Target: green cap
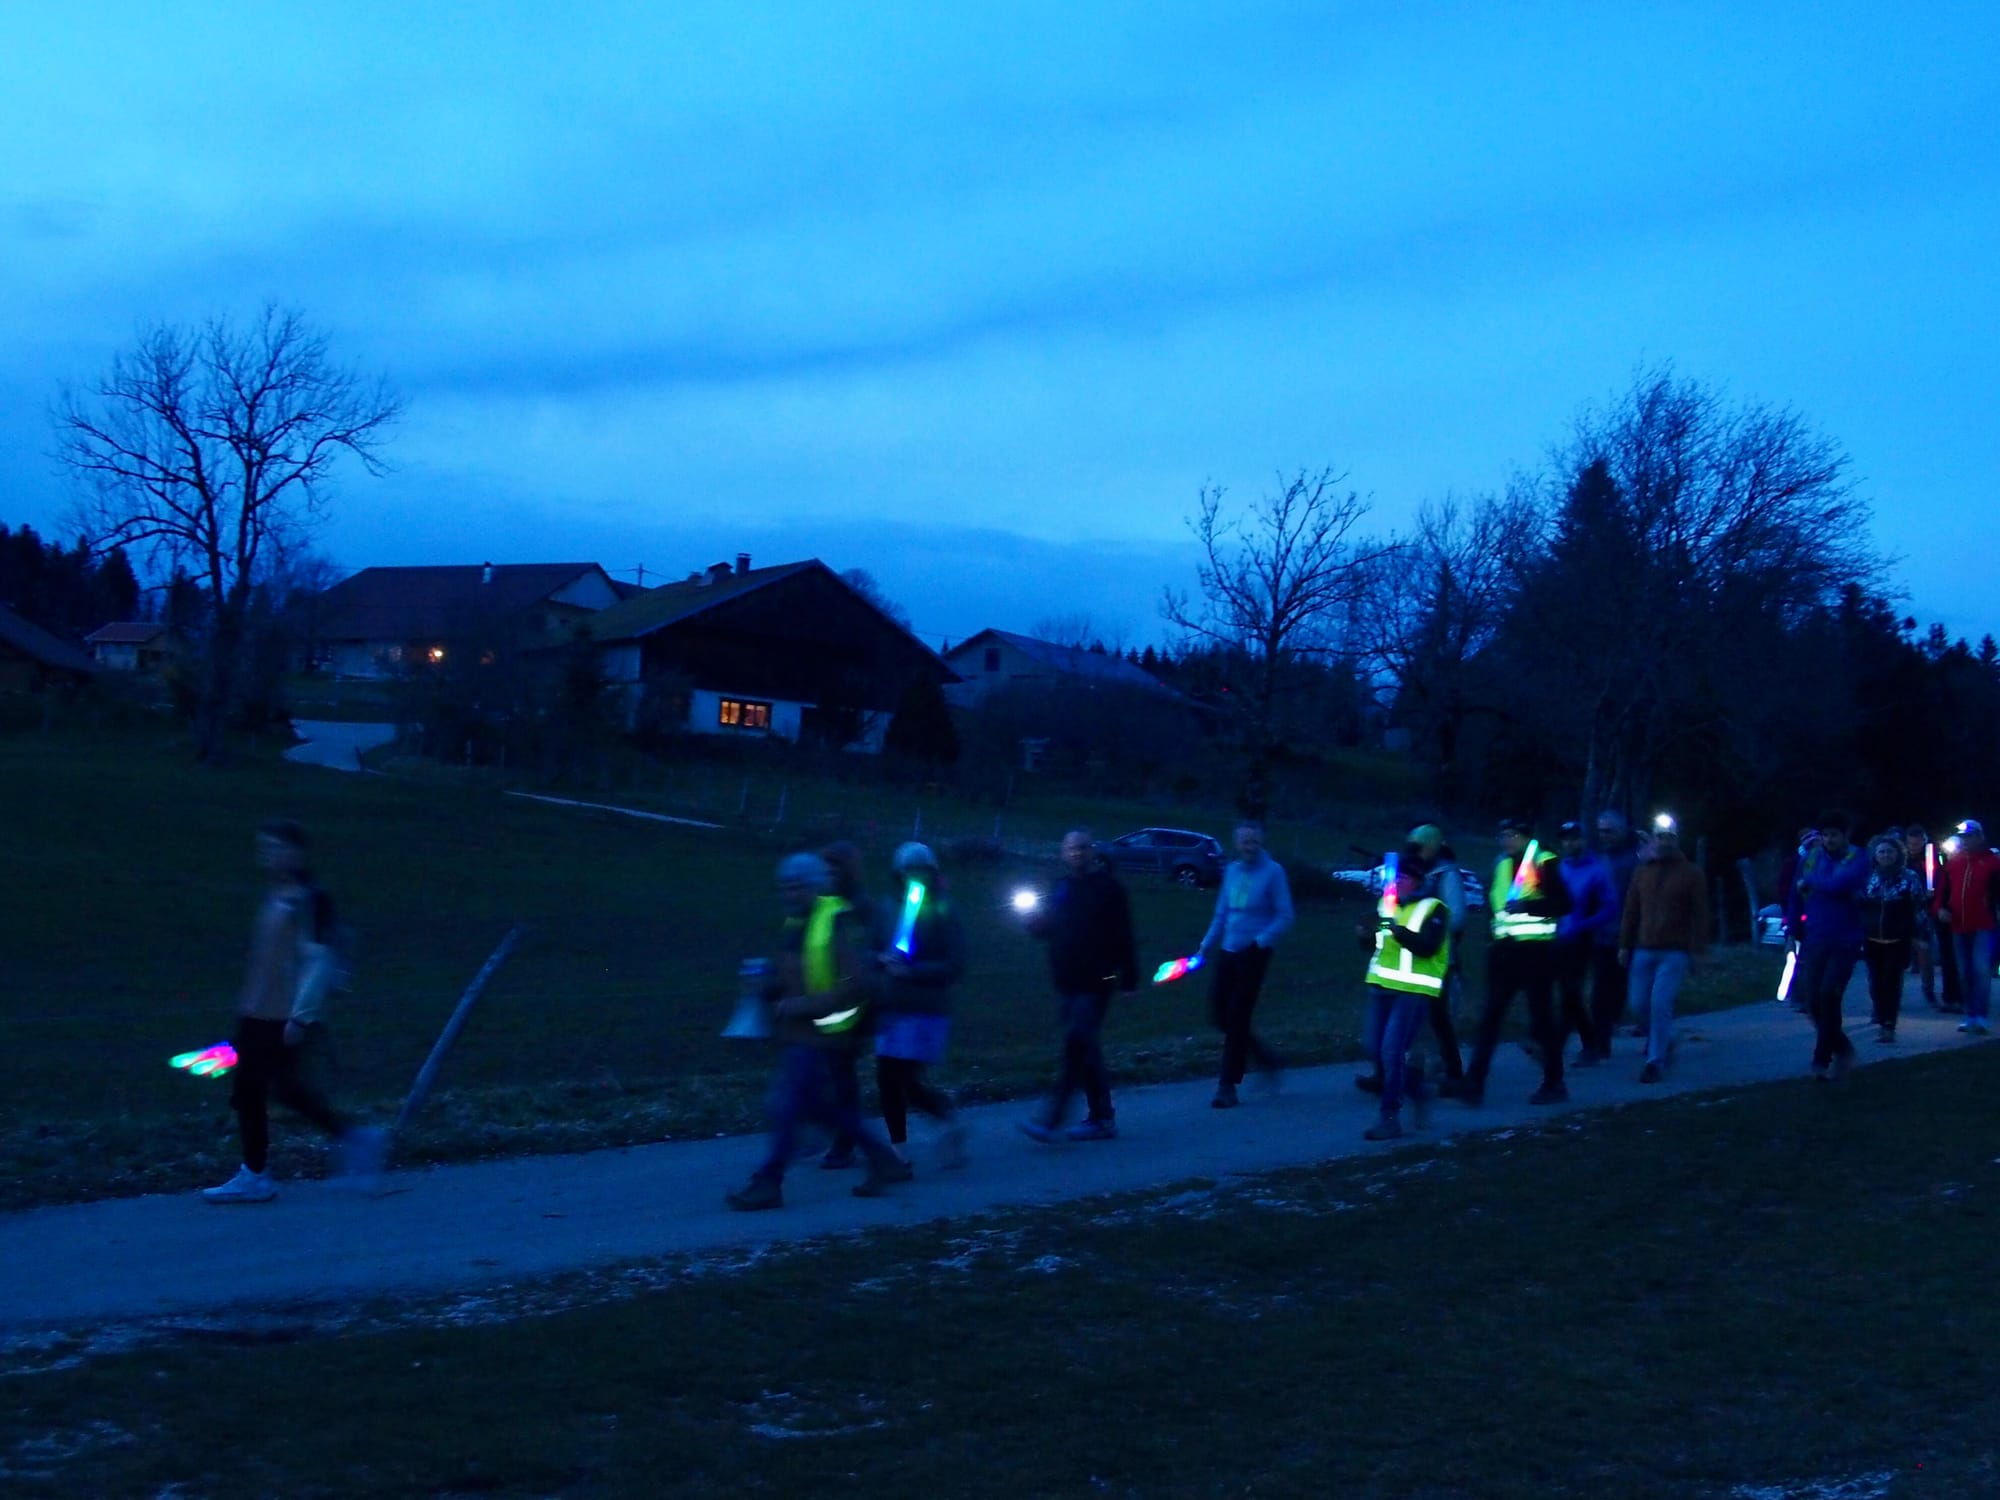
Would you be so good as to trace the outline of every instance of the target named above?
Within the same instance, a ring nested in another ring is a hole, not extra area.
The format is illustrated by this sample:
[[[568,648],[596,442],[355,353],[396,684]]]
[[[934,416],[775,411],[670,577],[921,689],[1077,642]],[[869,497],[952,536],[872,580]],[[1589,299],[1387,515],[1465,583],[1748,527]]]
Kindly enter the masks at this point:
[[[1408,842],[1423,848],[1443,846],[1444,840],[1443,830],[1436,824],[1423,824],[1412,830],[1408,837]]]

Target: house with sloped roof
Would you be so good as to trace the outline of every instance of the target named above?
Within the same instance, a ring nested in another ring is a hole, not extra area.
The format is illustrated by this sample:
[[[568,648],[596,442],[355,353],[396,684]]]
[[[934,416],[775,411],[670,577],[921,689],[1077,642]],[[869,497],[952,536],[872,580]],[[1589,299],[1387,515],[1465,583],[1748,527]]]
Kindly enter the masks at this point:
[[[56,686],[73,686],[97,676],[98,666],[82,648],[0,605],[0,692],[33,692]]]
[[[171,667],[182,651],[182,642],[172,627],[164,622],[112,622],[84,637],[98,666],[105,670],[160,675]]]
[[[320,595],[312,612],[312,665],[344,677],[380,678],[451,660],[456,652],[475,652],[485,656],[502,649],[528,649],[569,639],[578,624],[621,602],[621,591],[601,566],[595,563],[489,564],[365,568]]]
[[[996,629],[986,629],[947,651],[944,658],[959,680],[947,694],[955,704],[972,708],[997,689],[1023,683],[1130,691],[1177,701],[1181,695],[1135,664],[1117,654],[1055,643]]]
[[[624,699],[631,722],[664,730],[755,740],[778,739],[879,752],[889,719],[915,679],[949,683],[951,671],[937,655],[817,559],[759,568],[743,553],[734,564],[719,563],[680,582],[647,591],[593,617],[585,628],[598,649],[605,679]]]

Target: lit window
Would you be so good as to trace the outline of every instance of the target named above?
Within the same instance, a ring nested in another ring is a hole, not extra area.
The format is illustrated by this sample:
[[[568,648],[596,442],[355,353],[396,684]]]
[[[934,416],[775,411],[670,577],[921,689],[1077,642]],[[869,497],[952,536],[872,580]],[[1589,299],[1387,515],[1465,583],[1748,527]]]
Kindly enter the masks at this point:
[[[719,724],[723,727],[760,731],[769,731],[771,723],[771,703],[723,697],[719,706]]]

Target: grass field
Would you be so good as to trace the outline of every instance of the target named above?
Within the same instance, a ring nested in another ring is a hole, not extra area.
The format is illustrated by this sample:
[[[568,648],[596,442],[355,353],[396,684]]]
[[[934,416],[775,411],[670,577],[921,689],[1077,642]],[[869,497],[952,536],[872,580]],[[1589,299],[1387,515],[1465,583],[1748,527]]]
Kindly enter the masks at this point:
[[[259,886],[250,859],[252,829],[266,815],[298,816],[318,835],[317,864],[357,934],[357,986],[335,1009],[336,1093],[376,1118],[392,1112],[463,986],[511,922],[533,931],[486,995],[408,1149],[415,1160],[568,1149],[757,1128],[768,1057],[759,1049],[719,1040],[740,957],[769,951],[775,926],[771,861],[803,831],[683,829],[536,805],[454,778],[353,777],[255,759],[218,774],[142,737],[87,740],[29,734],[0,738],[9,837],[0,848],[1,1046],[11,1063],[0,1112],[0,1206],[186,1187],[231,1170],[235,1160],[226,1085],[171,1073],[165,1058],[225,1035]],[[974,959],[959,1000],[948,1084],[982,1098],[1025,1094],[1046,1083],[1055,1050],[1042,953],[1019,933],[1004,898],[1034,866],[979,865],[952,872]],[[1355,1056],[1361,966],[1351,939],[1355,905],[1304,905],[1299,926],[1274,967],[1261,1016],[1270,1038],[1300,1062]],[[1117,1075],[1131,1082],[1205,1073],[1216,1056],[1202,989],[1192,983],[1138,996],[1116,1007],[1109,1035]],[[1144,963],[1186,951],[1205,929],[1213,897],[1142,880],[1132,885]],[[1719,964],[1688,998],[1690,1009],[1739,999],[1767,984],[1768,958],[1743,954]],[[280,1126],[275,1169],[286,1176],[318,1171],[318,1144]],[[884,883],[887,849],[909,829],[854,822]],[[1009,813],[1027,826],[1057,830],[1090,809],[1064,804]],[[1351,837],[1381,842],[1391,830],[1358,826]],[[1345,847],[1343,830],[1314,835]]]
[[[1321,1496],[1496,1500],[1968,1500],[2000,1493],[2000,1400],[1989,1377],[2000,1312],[1984,1281],[2000,1178],[1989,1135],[1992,1058],[1984,1050],[1867,1069],[1839,1090],[1797,1082],[1674,1100],[1360,1162],[805,1247],[748,1266],[690,1263],[540,1289],[545,1315],[482,1324],[483,1301],[378,1311],[390,1329],[270,1344],[186,1341],[0,1381],[0,1462],[22,1496],[550,1496],[1148,1497]]]

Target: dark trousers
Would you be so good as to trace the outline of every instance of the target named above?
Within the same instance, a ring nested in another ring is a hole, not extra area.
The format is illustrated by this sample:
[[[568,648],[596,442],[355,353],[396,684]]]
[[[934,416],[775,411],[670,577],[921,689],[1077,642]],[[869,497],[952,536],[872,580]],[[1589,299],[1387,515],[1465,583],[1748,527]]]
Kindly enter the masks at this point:
[[[1866,948],[1866,962],[1873,1020],[1885,1029],[1893,1030],[1899,1018],[1904,981],[1910,962],[1913,941],[1906,938],[1886,941],[1869,941]]]
[[[1805,1003],[1815,1025],[1814,1068],[1824,1068],[1839,1056],[1851,1055],[1855,1049],[1842,1028],[1842,1000],[1860,956],[1846,944],[1832,942],[1817,944],[1809,942],[1803,947],[1796,983],[1802,986]]]
[[[906,1144],[908,1115],[911,1108],[938,1122],[949,1121],[953,1116],[953,1105],[949,1097],[929,1083],[925,1077],[925,1064],[908,1058],[877,1056],[876,1075],[880,1104],[890,1143],[897,1145]]]
[[[1942,976],[1942,998],[1944,1006],[1954,1009],[1963,1008],[1964,993],[1956,955],[1956,947],[1949,929],[1943,929],[1938,933],[1936,945],[1938,968]]]
[[[1558,986],[1559,1004],[1556,1021],[1556,1046],[1563,1047],[1572,1031],[1586,1054],[1608,1054],[1608,1033],[1600,1030],[1586,1001],[1586,985],[1592,977],[1597,948],[1592,942],[1558,944]]]
[[[819,1123],[838,1139],[856,1143],[874,1166],[895,1162],[891,1148],[863,1121],[860,1113],[858,1081],[852,1055],[801,1044],[788,1044],[783,1050],[769,1100],[772,1130],[767,1157],[756,1175],[780,1183],[797,1148],[801,1126]]]
[[[1628,977],[1626,969],[1619,963],[1617,947],[1609,945],[1597,945],[1592,950],[1591,1019],[1596,1036],[1598,1056],[1609,1057],[1613,1036],[1626,1009],[1628,998]]]
[[[290,1047],[284,1040],[286,1022],[240,1016],[233,1042],[239,1060],[233,1074],[231,1104],[238,1116],[243,1162],[253,1172],[262,1173],[267,1167],[270,1135],[268,1108],[271,1097],[334,1137],[344,1134],[348,1125],[303,1074],[309,1055],[325,1046],[319,1027],[309,1027],[306,1042]]]
[[[1054,1127],[1063,1123],[1076,1092],[1085,1094],[1089,1120],[1109,1122],[1114,1116],[1102,1046],[1102,1031],[1111,997],[1109,990],[1060,995],[1063,1048],[1061,1070],[1049,1101],[1047,1123]]]
[[[1243,1081],[1249,1061],[1254,1058],[1259,1068],[1270,1071],[1280,1066],[1277,1054],[1254,1034],[1251,1024],[1273,951],[1255,944],[1239,952],[1219,951],[1211,995],[1211,1018],[1223,1037],[1220,1083],[1232,1087]]]
[[[1562,1036],[1556,1031],[1554,997],[1556,983],[1557,947],[1553,942],[1506,939],[1493,941],[1488,950],[1487,994],[1466,1079],[1471,1086],[1483,1089],[1504,1022],[1517,995],[1526,995],[1532,1035],[1540,1047],[1544,1086],[1553,1087],[1563,1084]]]
[[[1429,1023],[1441,1054],[1445,1078],[1454,1080],[1462,1078],[1464,1071],[1454,1019],[1453,1007],[1462,989],[1462,976],[1455,960],[1447,974],[1445,988],[1428,1001]]]

